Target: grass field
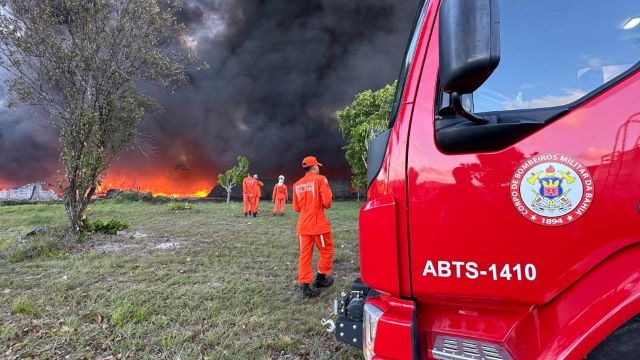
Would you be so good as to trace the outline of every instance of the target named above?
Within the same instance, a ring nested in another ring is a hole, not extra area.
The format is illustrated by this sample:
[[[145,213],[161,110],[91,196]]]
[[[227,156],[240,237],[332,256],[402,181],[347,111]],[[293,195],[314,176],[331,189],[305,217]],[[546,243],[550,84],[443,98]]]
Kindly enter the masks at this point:
[[[294,232],[296,218],[289,205],[285,218],[273,218],[268,210],[255,219],[241,217],[241,204],[194,203],[191,210],[171,211],[166,204],[122,203],[104,201],[91,205],[89,219],[122,220],[131,224],[125,235],[91,235],[81,241],[61,247],[46,234],[19,241],[25,233],[40,225],[59,230],[65,224],[64,211],[61,205],[0,206],[0,358],[66,359],[152,359],[355,359],[360,357],[358,350],[338,343],[320,326],[320,320],[331,312],[333,300],[358,274],[357,220],[358,204],[353,202],[336,203],[328,213],[332,224],[336,247],[334,266],[336,283],[317,299],[303,300],[298,296],[296,283],[297,247]],[[264,208],[272,202],[262,202]]]

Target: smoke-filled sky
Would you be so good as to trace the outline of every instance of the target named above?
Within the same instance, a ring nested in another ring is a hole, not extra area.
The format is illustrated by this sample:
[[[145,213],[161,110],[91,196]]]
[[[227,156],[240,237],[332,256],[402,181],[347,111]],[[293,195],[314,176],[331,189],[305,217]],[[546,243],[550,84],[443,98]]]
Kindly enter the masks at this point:
[[[291,178],[299,176],[299,161],[306,155],[317,155],[327,174],[347,177],[349,173],[343,154],[344,141],[338,131],[334,112],[351,102],[355,93],[368,89],[376,89],[394,80],[398,74],[403,53],[418,0],[187,0],[180,18],[189,28],[191,40],[201,59],[209,64],[210,69],[191,74],[191,83],[180,88],[177,94],[158,95],[165,112],[145,117],[142,126],[144,137],[156,150],[146,157],[136,149],[124,153],[109,175],[133,181],[159,173],[175,175],[175,164],[186,164],[196,179],[207,178],[213,184],[216,172],[233,165],[238,154],[250,158],[252,171],[271,178],[283,173]],[[59,178],[55,173],[58,168],[56,134],[37,110],[25,108],[7,110],[0,87],[0,187]]]

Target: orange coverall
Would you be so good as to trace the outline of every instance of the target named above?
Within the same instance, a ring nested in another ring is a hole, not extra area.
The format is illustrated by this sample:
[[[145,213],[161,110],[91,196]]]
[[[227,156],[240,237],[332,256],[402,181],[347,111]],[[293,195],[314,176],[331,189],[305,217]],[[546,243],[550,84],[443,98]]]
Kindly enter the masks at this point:
[[[259,203],[261,195],[261,190],[264,185],[260,180],[254,179],[255,181],[255,185],[253,188],[253,195],[251,207],[252,211],[255,215],[258,211]]]
[[[332,193],[326,177],[312,172],[309,172],[293,186],[293,207],[295,211],[300,213],[297,226],[298,240],[300,248],[298,272],[298,284],[310,283],[313,279],[312,260],[314,243],[320,253],[317,270],[320,274],[329,275],[332,269],[334,246],[331,231],[331,227],[324,211],[332,206]]]
[[[244,212],[245,214],[252,210],[253,206],[252,207],[253,201],[254,188],[257,184],[257,180],[250,175],[243,179],[243,192]]]
[[[285,211],[285,203],[288,199],[288,190],[286,185],[282,184],[276,184],[273,189],[272,198],[275,202],[273,214],[276,214],[279,210],[282,215]]]

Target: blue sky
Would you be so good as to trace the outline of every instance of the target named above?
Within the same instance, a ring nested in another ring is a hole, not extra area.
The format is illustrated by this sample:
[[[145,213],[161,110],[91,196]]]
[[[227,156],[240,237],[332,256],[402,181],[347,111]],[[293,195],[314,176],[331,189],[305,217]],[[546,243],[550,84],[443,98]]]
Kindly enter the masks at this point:
[[[474,95],[476,112],[522,108],[546,107],[570,102],[601,85],[607,80],[627,69],[640,60],[640,25],[628,30],[622,29],[622,25],[631,18],[640,16],[640,0],[624,0],[608,2],[592,0],[572,0],[568,1],[548,0],[514,1],[500,1],[501,23],[501,61],[498,68],[491,77]]]

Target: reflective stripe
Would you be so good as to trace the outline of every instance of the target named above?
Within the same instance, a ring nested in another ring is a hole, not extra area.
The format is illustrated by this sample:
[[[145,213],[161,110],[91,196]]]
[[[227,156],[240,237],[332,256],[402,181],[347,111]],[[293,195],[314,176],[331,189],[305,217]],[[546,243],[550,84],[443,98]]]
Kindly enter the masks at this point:
[[[325,245],[324,238],[322,234],[320,234],[321,243],[323,248],[325,247]]]
[[[309,183],[298,184],[294,186],[295,191],[299,198],[301,199],[305,192],[311,192],[312,196],[315,198],[315,183],[313,182],[307,182]]]
[[[301,248],[302,246],[301,235],[298,235],[299,245]]]

